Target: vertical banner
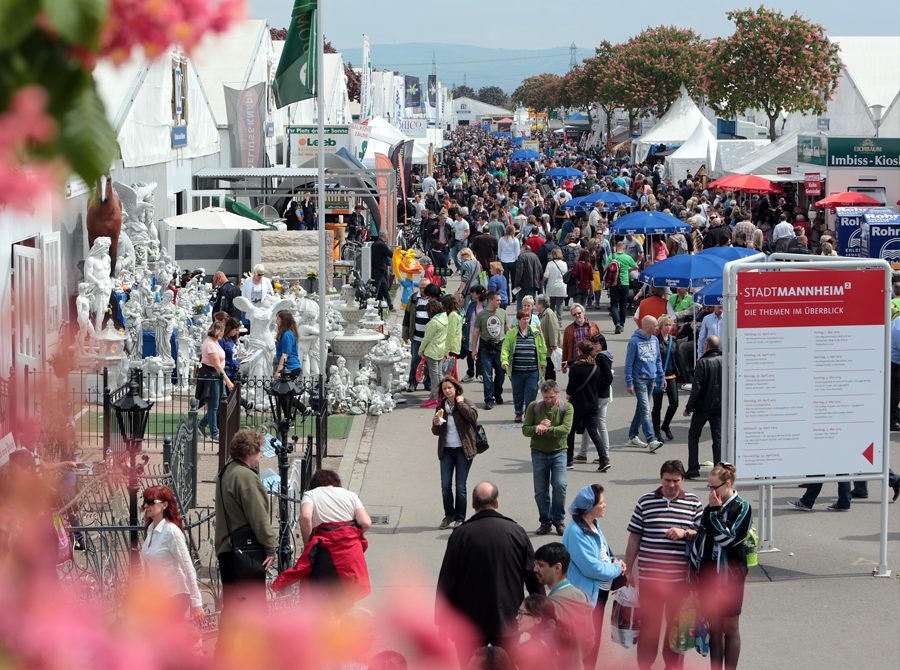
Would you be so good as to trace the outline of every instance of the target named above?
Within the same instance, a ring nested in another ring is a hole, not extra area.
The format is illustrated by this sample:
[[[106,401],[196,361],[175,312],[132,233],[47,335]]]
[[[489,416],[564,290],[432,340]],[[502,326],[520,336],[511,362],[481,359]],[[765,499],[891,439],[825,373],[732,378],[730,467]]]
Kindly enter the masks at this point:
[[[274,93],[276,104],[280,108],[292,103],[315,97],[316,93],[317,71],[318,66],[316,45],[317,39],[317,0],[295,0],[291,15],[291,20],[285,42],[273,82]]]
[[[418,109],[422,103],[422,99],[420,81],[418,77],[409,76],[405,76],[405,107],[411,109]]]
[[[351,124],[350,129],[350,134],[351,146],[353,154],[361,163],[366,153],[370,139],[371,129],[368,125],[360,124]]]
[[[414,140],[406,140],[397,143],[391,149],[389,155],[393,169],[395,170],[398,196],[402,198],[412,196],[411,173]]]
[[[400,120],[404,117],[405,99],[405,77],[402,75],[394,75],[394,113],[393,124],[399,126]]]
[[[427,81],[427,94],[426,115],[429,121],[434,122],[436,121],[437,113],[437,79],[436,75],[429,75]]]
[[[360,121],[364,121],[373,117],[373,102],[372,75],[369,38],[364,33],[363,37],[362,58],[362,64],[360,82]]]
[[[265,142],[265,131],[267,86],[265,82],[262,82],[243,90],[224,87],[227,118],[229,128],[231,167],[266,167]]]
[[[375,153],[376,182],[376,186],[378,193],[378,207],[380,216],[379,231],[383,239],[395,240],[395,232],[391,223],[392,219],[390,215],[391,209],[388,175],[382,170],[389,170],[393,168],[390,158],[383,154]],[[389,237],[385,238],[385,232],[389,233]]]

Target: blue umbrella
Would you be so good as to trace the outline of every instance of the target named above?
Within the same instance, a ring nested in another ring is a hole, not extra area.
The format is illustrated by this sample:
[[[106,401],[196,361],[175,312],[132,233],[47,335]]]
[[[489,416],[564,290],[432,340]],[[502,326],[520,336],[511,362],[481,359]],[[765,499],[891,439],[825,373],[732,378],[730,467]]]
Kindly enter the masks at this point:
[[[687,233],[691,231],[691,226],[672,216],[662,212],[646,211],[636,211],[621,217],[610,226],[610,231],[615,234],[642,234],[647,235],[660,234]]]
[[[639,280],[652,286],[662,286],[676,288],[687,288],[706,285],[722,278],[726,260],[712,255],[688,254],[682,254],[654,263],[639,276]]]
[[[544,175],[553,178],[570,178],[583,177],[584,173],[578,169],[565,167],[559,167],[548,170]]]
[[[694,303],[705,306],[721,306],[723,303],[724,279],[720,279],[705,286],[696,292],[693,296]]]
[[[749,249],[741,247],[724,246],[726,247],[714,247],[704,250],[699,254],[718,257],[723,259],[727,262],[756,254],[763,253],[758,250]]]
[[[530,149],[519,149],[512,152],[510,156],[510,161],[531,161],[538,160],[542,157],[540,153]]]
[[[605,206],[603,209],[607,211],[615,210],[620,205],[627,207],[633,207],[637,205],[636,201],[618,192],[595,192],[588,195],[574,198],[563,205],[563,209],[569,209],[575,211],[588,211],[593,208],[595,202],[600,201],[604,202]]]

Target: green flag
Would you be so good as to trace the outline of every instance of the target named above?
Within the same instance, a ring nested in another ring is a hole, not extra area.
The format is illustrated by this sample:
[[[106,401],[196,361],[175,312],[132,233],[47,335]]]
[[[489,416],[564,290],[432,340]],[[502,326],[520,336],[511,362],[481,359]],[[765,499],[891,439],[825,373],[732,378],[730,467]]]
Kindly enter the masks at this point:
[[[280,108],[292,103],[311,98],[316,96],[317,66],[317,0],[295,0],[285,43],[274,79],[273,88],[276,104]]]

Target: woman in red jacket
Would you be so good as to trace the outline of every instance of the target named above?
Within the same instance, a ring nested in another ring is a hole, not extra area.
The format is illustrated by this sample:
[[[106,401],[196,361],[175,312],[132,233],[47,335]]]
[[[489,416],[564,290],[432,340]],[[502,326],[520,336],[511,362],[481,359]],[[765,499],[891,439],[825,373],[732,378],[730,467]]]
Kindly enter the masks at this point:
[[[575,282],[575,302],[586,305],[593,294],[593,274],[594,270],[590,257],[590,252],[586,249],[582,249],[579,253],[578,261],[574,265],[572,273],[572,281]]]

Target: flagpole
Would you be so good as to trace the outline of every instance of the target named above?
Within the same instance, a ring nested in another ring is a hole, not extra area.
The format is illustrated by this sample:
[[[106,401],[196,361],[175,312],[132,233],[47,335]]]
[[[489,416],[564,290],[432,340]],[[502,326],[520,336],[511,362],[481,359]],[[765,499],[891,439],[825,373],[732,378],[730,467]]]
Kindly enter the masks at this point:
[[[326,254],[330,252],[326,247],[325,209],[325,179],[324,120],[326,103],[324,93],[324,58],[323,7],[325,0],[318,0],[316,12],[316,47],[317,51],[316,84],[317,118],[317,202],[319,262],[318,266],[319,316],[319,365],[321,380],[319,391],[320,402],[325,403],[325,382],[327,371],[327,357],[328,353],[326,337],[327,306],[326,289],[327,273]]]

